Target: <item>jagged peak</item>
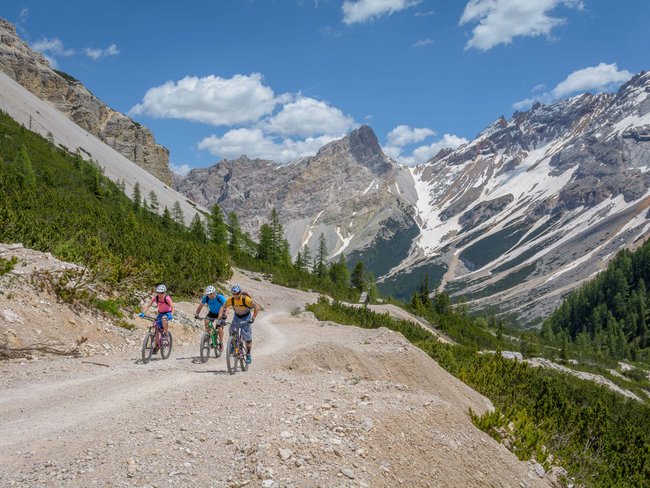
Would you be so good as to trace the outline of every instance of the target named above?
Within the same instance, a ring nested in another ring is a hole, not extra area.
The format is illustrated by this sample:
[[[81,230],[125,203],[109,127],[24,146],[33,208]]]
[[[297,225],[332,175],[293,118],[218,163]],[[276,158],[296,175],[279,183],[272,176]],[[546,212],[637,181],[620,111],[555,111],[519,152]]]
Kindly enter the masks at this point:
[[[320,149],[314,158],[345,158],[351,156],[357,163],[370,169],[373,171],[381,173],[392,167],[391,160],[383,153],[377,137],[371,126],[363,125],[358,128],[353,130],[346,136],[339,140],[328,143]]]

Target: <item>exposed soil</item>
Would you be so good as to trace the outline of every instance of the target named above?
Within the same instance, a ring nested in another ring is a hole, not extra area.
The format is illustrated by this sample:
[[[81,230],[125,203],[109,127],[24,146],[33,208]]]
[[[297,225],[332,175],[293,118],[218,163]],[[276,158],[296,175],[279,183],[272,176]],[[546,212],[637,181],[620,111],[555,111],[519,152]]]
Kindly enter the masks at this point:
[[[525,463],[472,424],[467,410],[480,413],[492,408],[491,402],[450,375],[399,334],[385,329],[369,330],[317,321],[312,314],[299,310],[318,297],[314,294],[283,288],[237,272],[232,281],[240,283],[264,308],[254,325],[253,363],[248,372],[228,375],[224,357],[198,362],[199,329],[177,324],[171,326],[175,341],[171,358],[140,363],[141,342],[148,324],[139,318],[133,332],[115,326],[101,317],[85,312],[76,312],[31,286],[28,275],[64,265],[44,254],[15,247],[2,246],[0,256],[18,255],[21,261],[15,271],[0,278],[0,340],[15,346],[49,342],[72,348],[85,336],[78,358],[36,354],[0,362],[0,486],[214,486],[315,487],[348,486],[527,487],[550,486],[552,480],[533,463]],[[178,303],[180,314],[192,318],[197,304]]]

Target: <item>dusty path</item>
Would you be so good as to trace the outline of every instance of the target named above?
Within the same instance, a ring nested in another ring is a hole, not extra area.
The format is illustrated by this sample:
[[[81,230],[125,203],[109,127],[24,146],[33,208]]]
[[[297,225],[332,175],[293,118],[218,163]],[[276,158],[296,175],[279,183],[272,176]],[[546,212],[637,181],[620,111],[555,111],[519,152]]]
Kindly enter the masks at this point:
[[[237,275],[235,279],[265,306],[254,326],[253,364],[248,372],[227,375],[224,357],[202,364],[196,360],[199,331],[175,327],[176,344],[170,359],[140,364],[140,339],[144,334],[144,324],[130,336],[131,344],[125,351],[85,358],[44,358],[34,361],[14,360],[0,363],[0,486],[265,486],[269,487],[390,486],[549,486],[525,464],[470,423],[468,408],[481,412],[491,407],[490,402],[442,370],[437,364],[398,335],[384,329],[368,330],[317,322],[308,312],[293,316],[291,312],[316,296],[278,287]],[[178,307],[190,317],[196,305],[184,303]]]

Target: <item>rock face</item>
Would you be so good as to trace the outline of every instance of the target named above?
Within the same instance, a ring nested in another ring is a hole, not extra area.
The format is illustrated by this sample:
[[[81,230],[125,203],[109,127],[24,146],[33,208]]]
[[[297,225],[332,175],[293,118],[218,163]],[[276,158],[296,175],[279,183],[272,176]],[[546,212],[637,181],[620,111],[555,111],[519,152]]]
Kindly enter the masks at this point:
[[[156,143],[150,131],[121,113],[114,111],[90,93],[79,81],[64,73],[53,70],[41,54],[31,50],[26,43],[17,36],[15,26],[0,17],[0,71],[8,75],[41,99],[46,100],[81,127],[96,136],[128,159],[134,162],[167,184],[172,184],[172,174],[169,168],[169,151]]]
[[[217,203],[226,213],[235,211],[244,230],[250,232],[254,238],[261,224],[267,222],[272,207],[279,211],[293,254],[306,245],[313,250],[318,248],[319,236],[323,233],[331,257],[356,252],[367,256],[379,246],[398,246],[400,251],[390,256],[381,256],[382,265],[377,268],[380,272],[386,272],[407,254],[411,242],[400,243],[404,235],[417,234],[417,228],[412,216],[414,197],[412,179],[408,171],[384,155],[371,128],[363,125],[342,139],[323,146],[315,156],[306,158],[292,164],[285,165],[263,160],[252,160],[244,156],[234,160],[224,160],[209,168],[192,170],[185,178],[176,178],[175,189],[207,208]]]
[[[537,322],[555,308],[566,293],[605,267],[608,261],[619,249],[636,247],[649,236],[648,210],[650,202],[650,73],[644,72],[635,76],[614,94],[584,94],[547,106],[536,104],[527,112],[515,113],[510,121],[501,117],[469,143],[454,151],[441,153],[425,164],[413,169],[414,180],[421,182],[417,218],[421,228],[420,239],[413,248],[409,260],[395,270],[389,281],[409,280],[414,271],[437,265],[439,276],[445,273],[445,289],[455,295],[467,297],[473,309],[496,306],[515,314],[526,323]]]

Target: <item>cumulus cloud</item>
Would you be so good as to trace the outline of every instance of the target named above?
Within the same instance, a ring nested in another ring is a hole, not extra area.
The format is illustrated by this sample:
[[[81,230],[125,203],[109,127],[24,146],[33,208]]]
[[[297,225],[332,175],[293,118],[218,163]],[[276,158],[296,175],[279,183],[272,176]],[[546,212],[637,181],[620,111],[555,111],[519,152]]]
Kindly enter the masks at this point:
[[[407,125],[399,125],[388,134],[387,139],[389,146],[403,146],[414,143],[420,142],[430,136],[434,136],[436,132],[428,128],[413,128]]]
[[[197,147],[202,150],[208,150],[212,155],[228,158],[236,158],[243,155],[253,158],[260,158],[283,162],[293,161],[303,157],[315,154],[323,145],[336,139],[331,136],[309,137],[303,140],[277,139],[266,135],[260,128],[241,128],[228,131],[221,137],[214,135],[204,138]]]
[[[513,38],[519,36],[537,36],[544,35],[549,36],[553,28],[566,23],[565,19],[551,16],[550,12],[561,6],[579,9],[584,8],[581,0],[470,0],[466,5],[459,24],[477,24],[472,31],[472,36],[466,45],[466,49],[475,48],[484,51],[500,44],[510,44]]]
[[[285,105],[278,114],[262,122],[261,126],[265,131],[285,136],[309,136],[327,134],[333,135],[338,134],[343,134],[356,125],[352,118],[343,114],[341,110],[321,101],[307,97],[299,97],[298,99]]]
[[[170,163],[170,167],[171,171],[179,175],[183,176],[187,175],[192,168],[187,164],[178,164]]]
[[[427,161],[437,154],[440,150],[448,148],[454,149],[470,141],[465,138],[450,134],[444,134],[441,139],[430,144],[420,146],[414,149],[410,155],[402,155],[400,146],[390,146],[383,149],[387,154],[402,163],[410,166],[423,163]]]
[[[83,50],[86,55],[94,60],[100,59],[100,58],[108,56],[115,56],[119,54],[119,51],[116,44],[110,44],[106,49],[86,48]]]
[[[56,57],[59,56],[67,57],[75,54],[74,49],[66,49],[60,39],[56,38],[48,39],[44,38],[38,41],[37,41],[31,45],[31,48],[36,51],[41,52],[46,59],[53,68],[58,68],[58,63]]]
[[[421,47],[429,45],[434,44],[434,41],[428,38],[425,39],[421,40],[420,40],[413,44],[413,47]]]
[[[554,88],[550,91],[541,93],[532,97],[514,103],[513,106],[516,110],[523,110],[529,108],[533,103],[538,102],[547,104],[552,103],[563,97],[587,91],[605,91],[615,89],[623,83],[629,80],[634,74],[626,70],[619,70],[616,63],[609,64],[601,63],[599,65],[578,70],[570,74]]]
[[[356,23],[363,23],[374,20],[376,18],[394,13],[414,6],[420,3],[421,0],[345,0],[342,6],[343,16],[343,22],[348,25]]]
[[[160,86],[149,89],[141,102],[132,108],[128,114],[137,115],[145,114],[154,117],[183,119],[217,125],[230,125],[255,122],[265,115],[271,114],[277,105],[289,100],[287,95],[276,97],[272,89],[262,83],[262,74],[254,73],[250,75],[236,75],[228,79],[212,75],[201,78],[188,76],[177,82],[169,81]]]

